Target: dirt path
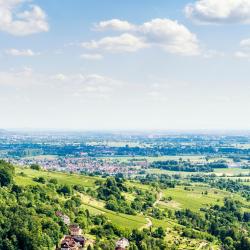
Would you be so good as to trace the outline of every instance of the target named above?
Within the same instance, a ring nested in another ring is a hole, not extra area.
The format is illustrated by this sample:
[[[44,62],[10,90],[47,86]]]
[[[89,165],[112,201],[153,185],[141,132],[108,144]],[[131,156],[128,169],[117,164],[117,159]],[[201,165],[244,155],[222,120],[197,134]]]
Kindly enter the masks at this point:
[[[160,192],[159,192],[157,196],[157,200],[154,202],[153,207],[157,206],[160,201],[161,200],[163,195],[162,191]]]
[[[149,229],[149,228],[153,226],[152,220],[150,218],[146,217],[147,224],[142,227],[142,229],[145,228]],[[153,207],[157,206],[157,205],[160,201],[162,199],[163,193],[161,192],[160,191],[157,195],[157,200],[154,202]]]
[[[146,229],[144,228],[149,229],[151,227],[152,227],[153,224],[151,219],[147,217],[146,219],[147,223],[146,225],[142,226],[141,230],[142,229]]]

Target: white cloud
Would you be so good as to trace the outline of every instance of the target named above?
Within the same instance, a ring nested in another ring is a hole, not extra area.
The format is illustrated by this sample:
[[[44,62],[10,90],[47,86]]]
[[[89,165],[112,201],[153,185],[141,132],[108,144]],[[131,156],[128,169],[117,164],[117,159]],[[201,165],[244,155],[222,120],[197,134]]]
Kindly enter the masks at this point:
[[[12,48],[13,49],[9,49],[5,51],[6,53],[7,54],[13,56],[25,56],[30,57],[40,55],[40,53],[33,52],[31,49],[26,49],[20,50]]]
[[[244,48],[250,48],[250,39],[245,39],[240,42],[240,46]]]
[[[50,75],[40,74],[34,71],[30,68],[26,67],[20,71],[0,71],[0,87],[11,88],[11,90],[21,90],[32,89],[39,94],[39,91],[44,90],[44,92],[49,92],[48,89],[55,93],[55,90],[58,95],[73,96],[79,96],[88,98],[95,97],[107,97],[113,94],[112,93],[123,85],[123,83],[110,77],[105,76],[97,74],[84,74],[80,73],[76,74],[69,74],[59,73],[54,75]]]
[[[121,82],[109,77],[96,74],[86,74],[86,75],[79,73],[81,74],[69,74],[67,75],[61,73],[51,77],[54,79],[58,82],[64,84],[59,87],[66,90],[64,91],[71,93],[71,95],[75,96],[96,97],[107,97],[112,94],[115,89],[122,85],[122,83]],[[54,82],[57,87],[58,85]]]
[[[250,59],[250,40],[249,38],[247,39],[243,39],[240,43],[240,50],[235,52],[234,55],[236,58],[243,59]]]
[[[101,39],[98,41],[93,40],[90,42],[82,43],[82,47],[86,48],[87,49],[99,49],[108,51],[113,52],[133,52],[143,48],[145,48],[149,46],[144,42],[142,38],[135,36],[134,35],[125,33],[119,36],[109,37],[105,37]]]
[[[99,60],[103,59],[103,56],[100,54],[82,54],[80,57],[84,59],[91,60]]]
[[[195,34],[191,33],[184,25],[180,24],[176,21],[173,21],[169,19],[153,19],[152,21],[144,23],[144,24],[138,27],[138,32],[146,37],[147,42],[150,44],[154,44],[160,46],[167,51],[171,53],[179,54],[184,55],[195,55],[199,54],[199,43],[197,38]]]
[[[119,36],[105,37],[97,41],[86,42],[82,44],[83,47],[89,49],[103,49],[108,51],[117,52],[125,51],[126,52],[133,52],[143,48],[148,48],[153,46],[157,46],[161,48],[170,53],[189,56],[194,55],[200,54],[199,42],[195,34],[189,31],[187,27],[175,21],[168,19],[162,19],[158,18],[142,24],[143,25],[138,25],[132,24],[126,21],[123,21],[116,19],[100,22],[97,26],[99,30],[104,30],[129,31],[129,33],[125,33]]]
[[[17,36],[23,36],[37,33],[42,32],[46,32],[50,29],[47,21],[47,17],[45,13],[39,6],[31,4],[26,5],[25,2],[31,2],[26,0],[0,0],[0,30],[11,34]],[[24,6],[26,10],[22,11],[19,11],[20,7],[22,7]]]
[[[132,24],[126,21],[121,20],[117,19],[113,19],[111,20],[103,21],[95,25],[95,29],[101,31],[107,30],[124,31],[130,31],[135,29],[135,26]]]
[[[187,17],[199,23],[209,24],[232,23],[250,23],[250,0],[199,0],[194,3],[188,4],[185,8],[185,12]]]

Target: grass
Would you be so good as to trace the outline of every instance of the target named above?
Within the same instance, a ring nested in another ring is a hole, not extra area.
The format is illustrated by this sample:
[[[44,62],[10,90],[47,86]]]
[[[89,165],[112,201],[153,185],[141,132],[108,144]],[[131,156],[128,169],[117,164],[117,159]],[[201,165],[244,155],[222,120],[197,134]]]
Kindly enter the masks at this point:
[[[38,177],[43,177],[47,179],[55,178],[57,179],[59,184],[80,185],[84,186],[85,187],[95,187],[95,181],[99,178],[97,177],[92,177],[74,174],[63,173],[57,172],[41,171],[33,170],[29,168],[16,168],[16,173],[15,182],[19,185],[27,185],[38,184],[32,180],[33,178]],[[20,175],[21,172],[24,173],[24,176]]]
[[[200,208],[215,204],[222,204],[223,202],[224,197],[228,196],[229,194],[227,192],[202,186],[194,186],[190,187],[190,191],[186,190],[185,191],[183,186],[177,186],[176,188],[164,190],[163,192],[165,197],[172,197],[173,200],[169,202],[165,203],[165,206],[173,209],[187,209],[187,208],[197,212],[201,209]],[[203,194],[206,190],[208,193],[207,195]],[[158,204],[162,206],[163,203]]]
[[[188,190],[184,190],[184,186],[178,186],[174,188],[170,188],[166,190],[163,190],[164,197],[172,196],[172,201],[168,202],[160,202],[158,205],[160,209],[166,207],[174,210],[185,209],[189,209],[199,213],[200,208],[204,208],[215,204],[222,205],[225,197],[230,197],[241,202],[243,211],[250,211],[250,202],[249,202],[238,194],[234,194],[226,191],[208,187],[201,184],[197,184],[189,187],[190,191]],[[206,190],[208,193],[206,196],[204,193]]]
[[[228,176],[232,176],[240,174],[245,174],[250,173],[250,170],[249,169],[235,168],[224,168],[220,169],[215,169],[214,173],[218,175],[219,176],[224,175]]]
[[[147,222],[144,216],[140,215],[130,215],[118,213],[109,210],[104,208],[104,204],[102,201],[98,201],[86,195],[81,195],[83,204],[82,206],[90,211],[90,213],[95,214],[103,214],[114,224],[118,227],[122,228],[133,229],[138,229],[144,226]]]
[[[189,175],[193,175],[200,174],[200,172],[188,172],[184,171],[186,172],[182,171],[173,171],[161,169],[149,169],[148,168],[147,173],[152,174],[161,174],[176,175],[180,175],[181,177],[185,177]],[[204,173],[204,172],[201,174],[207,174],[209,173]],[[209,174],[211,174],[210,172]]]
[[[245,169],[239,168],[235,167],[237,168],[226,168],[214,169],[214,172],[205,173],[203,172],[191,172],[177,171],[173,171],[158,169],[153,169],[149,168],[147,171],[148,173],[153,174],[162,174],[175,175],[177,174],[182,176],[183,177],[190,175],[194,175],[201,174],[201,173],[205,175],[214,173],[215,174],[218,176],[226,175],[227,176],[235,176],[241,174],[249,174],[250,172],[250,170],[249,169]]]

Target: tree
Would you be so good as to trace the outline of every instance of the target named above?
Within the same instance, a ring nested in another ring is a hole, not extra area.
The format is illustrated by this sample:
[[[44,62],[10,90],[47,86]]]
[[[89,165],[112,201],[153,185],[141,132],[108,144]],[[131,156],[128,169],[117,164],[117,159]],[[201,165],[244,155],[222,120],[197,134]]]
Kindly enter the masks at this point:
[[[37,177],[33,178],[34,181],[44,184],[46,183],[46,181],[44,177],[38,177],[36,178]]]
[[[162,238],[163,239],[166,235],[164,230],[163,227],[159,227],[154,231],[153,236],[157,238]]]
[[[57,191],[59,193],[61,193],[65,195],[71,195],[72,193],[72,188],[68,185],[64,185],[60,187]]]
[[[37,171],[41,170],[41,166],[37,164],[32,164],[31,163],[30,168],[34,170],[39,170]]]
[[[5,161],[0,161],[0,186],[8,186],[13,183],[14,169],[14,167],[8,163],[4,162]]]

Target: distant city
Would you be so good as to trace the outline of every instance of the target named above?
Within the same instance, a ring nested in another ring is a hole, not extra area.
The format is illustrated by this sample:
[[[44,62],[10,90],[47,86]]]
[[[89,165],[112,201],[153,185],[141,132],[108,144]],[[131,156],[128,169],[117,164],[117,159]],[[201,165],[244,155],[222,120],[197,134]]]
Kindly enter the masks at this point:
[[[196,134],[192,133],[142,132],[79,132],[43,132],[11,131],[1,130],[0,137],[0,157],[16,165],[23,166],[29,166],[32,164],[38,164],[47,170],[53,170],[66,172],[108,175],[122,174],[129,176],[148,173],[154,169],[159,169],[168,171],[193,172],[203,172],[212,173],[215,169],[230,168],[241,168],[246,175],[248,169],[250,169],[250,138],[249,134],[230,134],[228,135],[216,133],[202,133]]]

